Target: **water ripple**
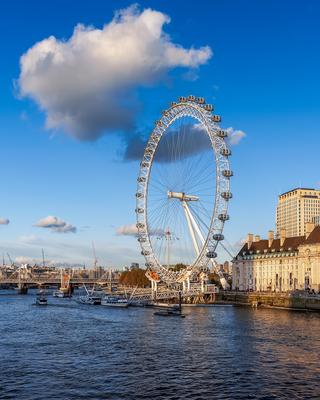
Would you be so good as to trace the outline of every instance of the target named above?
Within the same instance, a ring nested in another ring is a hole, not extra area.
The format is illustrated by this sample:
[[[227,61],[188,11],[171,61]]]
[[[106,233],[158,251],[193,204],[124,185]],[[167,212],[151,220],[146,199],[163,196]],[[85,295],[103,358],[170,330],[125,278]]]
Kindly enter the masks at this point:
[[[57,398],[69,400],[88,399],[100,400],[111,399],[164,399],[168,400],[189,399],[258,399],[262,400],[283,399],[320,399],[320,315],[267,309],[253,310],[246,308],[219,307],[189,308],[185,319],[160,318],[153,315],[153,310],[136,308],[123,310],[89,306],[79,306],[67,299],[49,299],[52,305],[42,308],[32,306],[34,296],[2,295],[0,301],[0,399],[48,400]]]

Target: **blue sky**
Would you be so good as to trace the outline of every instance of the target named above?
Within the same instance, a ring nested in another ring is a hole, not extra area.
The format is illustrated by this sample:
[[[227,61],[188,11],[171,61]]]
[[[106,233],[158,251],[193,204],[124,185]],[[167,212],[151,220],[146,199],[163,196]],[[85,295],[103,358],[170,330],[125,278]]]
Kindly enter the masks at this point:
[[[20,57],[35,44],[53,35],[57,40],[68,41],[78,23],[100,29],[111,21],[115,11],[129,7],[133,3],[126,1],[78,1],[76,7],[73,1],[48,2],[44,8],[37,0],[4,2],[0,7],[0,40],[2,59],[0,66],[0,116],[1,184],[0,217],[10,219],[9,225],[0,225],[0,247],[4,253],[9,252],[13,258],[27,257],[40,259],[42,246],[49,260],[92,263],[91,241],[95,242],[99,261],[104,264],[120,266],[141,259],[139,249],[133,237],[117,235],[115,230],[120,226],[134,223],[135,192],[138,163],[122,160],[126,139],[137,131],[145,134],[168,104],[180,95],[192,94],[205,97],[223,117],[223,126],[245,131],[246,135],[237,146],[233,146],[232,167],[235,175],[232,181],[233,200],[230,205],[231,220],[226,227],[225,234],[230,243],[236,243],[250,232],[264,236],[267,230],[274,228],[275,208],[278,194],[297,186],[320,187],[318,150],[320,146],[319,128],[320,124],[319,72],[320,4],[316,1],[185,1],[163,2],[157,1],[139,2],[140,11],[149,8],[168,15],[172,21],[163,26],[163,31],[170,36],[170,42],[187,49],[208,46],[214,54],[205,62],[198,62],[197,68],[178,66],[166,67],[162,75],[152,75],[150,84],[130,83],[130,94],[134,99],[134,125],[121,134],[121,127],[105,130],[96,141],[79,141],[62,127],[45,129],[45,114],[31,97],[19,97]],[[40,220],[50,215],[55,216],[77,228],[77,233],[59,233],[47,228],[33,226]]]

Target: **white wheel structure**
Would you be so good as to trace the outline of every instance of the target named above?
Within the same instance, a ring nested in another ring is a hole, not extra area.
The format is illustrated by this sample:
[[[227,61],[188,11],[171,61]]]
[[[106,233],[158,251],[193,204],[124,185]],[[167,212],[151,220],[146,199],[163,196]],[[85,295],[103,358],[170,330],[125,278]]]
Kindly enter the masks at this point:
[[[170,108],[164,111],[160,120],[156,122],[145,148],[137,180],[136,205],[138,240],[141,246],[141,254],[145,257],[148,277],[155,282],[160,280],[166,284],[185,283],[190,287],[190,280],[195,276],[208,271],[208,265],[217,256],[216,249],[219,242],[224,239],[222,234],[225,221],[229,220],[228,209],[228,202],[232,197],[230,190],[230,179],[233,174],[230,168],[229,159],[231,152],[226,143],[227,131],[221,129],[219,125],[221,117],[212,113],[213,106],[205,103],[204,99],[189,96],[179,98],[179,102],[173,102]],[[177,238],[176,242],[168,246],[171,233]],[[185,264],[181,270],[172,266],[179,263]],[[164,245],[162,239],[167,240]]]

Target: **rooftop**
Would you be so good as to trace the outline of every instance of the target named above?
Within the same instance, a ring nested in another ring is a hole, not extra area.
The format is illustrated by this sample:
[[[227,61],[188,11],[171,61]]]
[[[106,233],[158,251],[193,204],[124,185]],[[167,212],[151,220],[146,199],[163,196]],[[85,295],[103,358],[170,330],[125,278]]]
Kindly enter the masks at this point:
[[[261,253],[268,252],[278,252],[282,251],[287,252],[297,251],[299,246],[303,245],[307,245],[320,243],[320,226],[316,226],[307,238],[304,236],[289,237],[285,239],[282,245],[280,239],[273,239],[270,248],[269,245],[269,240],[265,239],[257,241],[253,241],[249,249],[248,247],[248,242],[245,243],[237,255],[241,255],[245,252]]]
[[[299,187],[295,188],[286,192],[283,193],[278,196],[280,197],[287,194],[291,193],[295,191],[302,190],[311,191],[315,191],[320,192],[320,190],[313,188],[308,188]]]

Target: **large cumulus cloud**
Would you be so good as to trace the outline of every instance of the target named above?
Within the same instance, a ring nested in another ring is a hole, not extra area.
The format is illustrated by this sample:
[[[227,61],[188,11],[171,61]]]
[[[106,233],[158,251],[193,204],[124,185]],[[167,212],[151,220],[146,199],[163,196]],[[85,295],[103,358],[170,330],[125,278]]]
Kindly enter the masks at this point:
[[[18,83],[21,95],[32,98],[46,114],[46,126],[50,129],[61,129],[80,140],[94,140],[104,132],[127,130],[133,126],[137,107],[137,101],[135,95],[137,88],[154,84],[163,78],[169,70],[179,67],[194,69],[207,62],[212,55],[211,49],[207,46],[196,49],[192,48],[186,49],[172,42],[170,36],[164,33],[163,28],[171,19],[163,13],[148,8],[141,12],[134,6],[116,13],[113,20],[100,29],[77,24],[71,37],[67,40],[60,40],[53,36],[36,43],[20,59],[21,71]]]
[[[181,160],[189,157],[195,154],[210,150],[210,141],[204,128],[199,123],[193,124],[188,123],[179,129],[183,130],[182,138],[183,136],[183,146],[181,142],[179,149],[179,156]],[[139,160],[142,158],[146,144],[147,138],[143,135],[136,134],[125,138],[125,145],[123,155],[124,160],[130,161]],[[177,129],[170,129],[166,134],[166,138],[161,140],[156,153],[154,161],[156,162],[163,163],[175,161],[172,152],[168,151],[168,148],[173,148],[177,146],[177,138],[179,134],[179,130]],[[229,133],[226,142],[232,146],[237,145],[246,135],[244,131],[229,127],[225,130]]]

